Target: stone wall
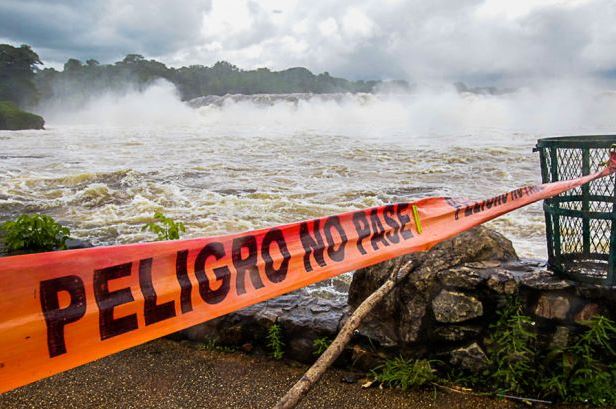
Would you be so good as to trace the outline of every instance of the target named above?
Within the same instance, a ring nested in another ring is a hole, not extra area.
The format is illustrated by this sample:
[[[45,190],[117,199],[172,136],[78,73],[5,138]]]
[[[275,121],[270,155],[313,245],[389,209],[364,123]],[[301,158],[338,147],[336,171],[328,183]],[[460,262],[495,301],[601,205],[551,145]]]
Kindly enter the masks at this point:
[[[388,357],[399,356],[438,358],[473,371],[481,370],[486,360],[484,344],[492,323],[497,320],[497,311],[513,296],[519,297],[529,315],[533,317],[544,345],[566,343],[571,334],[582,329],[581,322],[599,313],[613,317],[616,300],[616,292],[589,285],[581,286],[553,276],[540,261],[518,259],[510,241],[498,233],[483,227],[479,227],[440,244],[428,252],[412,254],[355,272],[348,291],[348,298],[331,293],[315,291],[315,287],[297,291],[183,331],[181,336],[198,341],[213,340],[219,344],[235,346],[247,351],[266,350],[267,329],[275,323],[282,327],[286,346],[285,357],[308,363],[315,360],[313,340],[324,337],[333,339],[349,313],[386,280],[393,268],[412,259],[415,263],[415,270],[387,296],[385,300],[366,318],[338,363],[365,370],[371,369]],[[345,294],[348,286],[343,277],[325,284]]]

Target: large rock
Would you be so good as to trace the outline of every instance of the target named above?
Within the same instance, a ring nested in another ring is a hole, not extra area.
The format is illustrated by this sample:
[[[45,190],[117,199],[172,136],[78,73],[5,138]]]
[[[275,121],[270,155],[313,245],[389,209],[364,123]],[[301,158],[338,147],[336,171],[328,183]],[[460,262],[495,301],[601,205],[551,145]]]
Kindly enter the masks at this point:
[[[445,288],[474,289],[484,284],[489,278],[492,270],[499,267],[503,262],[514,261],[518,259],[511,242],[499,233],[484,227],[480,226],[439,244],[429,251],[411,254],[370,267],[358,270],[355,274],[349,290],[349,305],[354,309],[388,278],[392,270],[411,260],[415,262],[415,270],[387,296],[363,322],[359,330],[360,334],[383,346],[402,346],[419,342],[427,332],[425,327],[434,326],[432,310],[434,306],[432,300]],[[467,310],[454,312],[450,322],[457,322],[480,316],[482,312],[481,302],[471,297],[466,304]]]

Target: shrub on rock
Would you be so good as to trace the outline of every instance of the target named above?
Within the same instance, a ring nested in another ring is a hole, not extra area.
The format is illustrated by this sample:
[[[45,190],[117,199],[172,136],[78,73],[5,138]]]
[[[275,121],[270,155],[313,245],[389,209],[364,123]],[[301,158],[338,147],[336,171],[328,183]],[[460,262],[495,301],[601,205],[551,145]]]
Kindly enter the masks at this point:
[[[20,110],[15,104],[9,101],[0,101],[0,130],[15,130],[38,129],[44,129],[44,120],[41,116]]]

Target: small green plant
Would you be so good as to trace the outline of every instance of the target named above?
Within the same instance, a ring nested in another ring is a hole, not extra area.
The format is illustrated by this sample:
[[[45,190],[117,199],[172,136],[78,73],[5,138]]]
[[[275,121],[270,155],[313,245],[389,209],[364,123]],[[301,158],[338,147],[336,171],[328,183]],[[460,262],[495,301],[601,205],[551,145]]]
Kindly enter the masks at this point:
[[[419,387],[434,382],[437,378],[436,372],[432,366],[435,361],[423,360],[407,360],[401,357],[398,357],[387,361],[382,365],[374,369],[372,373],[377,381],[389,387],[401,387],[404,391],[410,387]]]
[[[268,329],[267,340],[267,345],[272,352],[273,357],[278,360],[282,359],[284,355],[284,347],[285,345],[282,339],[282,329],[279,324],[275,323]]]
[[[327,337],[319,337],[321,338],[316,338],[313,342],[313,355],[315,356],[319,356],[330,346],[332,341]]]
[[[527,316],[522,314],[522,306],[518,298],[512,298],[504,309],[498,312],[498,321],[491,327],[492,335],[486,342],[492,367],[490,378],[492,385],[498,388],[499,393],[513,393],[520,394],[534,387],[534,381],[537,375],[535,362],[537,349],[536,344],[537,336],[533,329],[534,322]]]
[[[36,214],[19,216],[15,221],[8,221],[0,225],[0,229],[5,232],[4,242],[6,247],[9,251],[23,250],[34,251],[47,251],[66,248],[65,242],[69,238],[70,230],[56,222],[52,217],[46,215]]]
[[[181,222],[176,222],[172,219],[166,216],[160,212],[156,212],[153,217],[154,221],[150,222],[143,226],[142,231],[147,230],[157,235],[157,241],[170,240],[176,240],[180,238],[180,234],[186,232],[185,225]]]
[[[226,346],[218,344],[216,340],[212,339],[208,339],[208,340],[204,342],[205,343],[199,345],[199,349],[203,349],[208,351],[212,351],[228,353],[236,352],[238,350],[237,349],[231,346]]]

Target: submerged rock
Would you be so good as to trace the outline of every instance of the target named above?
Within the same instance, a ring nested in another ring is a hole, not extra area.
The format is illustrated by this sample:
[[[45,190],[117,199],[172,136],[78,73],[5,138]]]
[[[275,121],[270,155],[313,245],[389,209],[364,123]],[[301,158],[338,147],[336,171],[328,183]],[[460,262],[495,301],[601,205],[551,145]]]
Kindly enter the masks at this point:
[[[89,241],[76,238],[68,238],[65,242],[66,248],[67,250],[76,249],[91,248],[95,246]]]

